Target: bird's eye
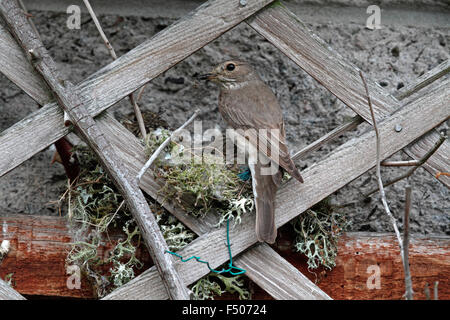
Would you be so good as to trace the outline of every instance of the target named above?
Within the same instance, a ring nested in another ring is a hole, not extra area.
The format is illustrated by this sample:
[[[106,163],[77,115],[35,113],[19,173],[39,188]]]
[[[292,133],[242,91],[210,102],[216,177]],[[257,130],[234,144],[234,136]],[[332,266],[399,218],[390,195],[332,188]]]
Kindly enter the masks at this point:
[[[230,63],[226,65],[226,69],[229,71],[233,71],[235,68],[235,64],[231,63]]]

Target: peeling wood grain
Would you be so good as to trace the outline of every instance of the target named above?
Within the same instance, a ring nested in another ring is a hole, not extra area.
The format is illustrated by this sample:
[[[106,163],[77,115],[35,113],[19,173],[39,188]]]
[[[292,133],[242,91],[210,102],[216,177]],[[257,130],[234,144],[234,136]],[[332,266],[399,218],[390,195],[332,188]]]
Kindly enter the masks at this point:
[[[20,88],[24,88],[24,91],[33,99],[39,101],[40,106],[53,100],[53,99],[49,89],[29,63],[23,63],[27,61],[21,48],[10,44],[15,43],[15,41],[9,32],[3,25],[3,21],[0,16],[0,69],[3,74]],[[34,77],[27,77],[26,74],[34,74]],[[19,75],[25,75],[23,76],[17,76]]]
[[[375,166],[375,133],[371,130],[364,134],[342,145],[330,156],[303,172],[305,183],[301,184],[295,181],[291,181],[284,185],[278,192],[276,202],[276,226],[280,227],[316,203],[342,187],[368,170]],[[450,97],[450,81],[444,81],[436,89],[413,101],[398,112],[382,121],[379,125],[380,137],[385,142],[381,151],[381,158],[383,159],[402,149],[407,144],[425,133],[443,121],[449,114],[450,110],[443,108],[447,103]],[[225,243],[225,229],[221,228],[198,238],[180,252],[182,256],[190,256],[195,255],[210,263],[214,269],[228,260]],[[161,288],[161,281],[155,270],[149,269],[131,282],[110,294],[106,299],[126,299],[132,297],[136,299],[167,299]],[[230,236],[233,241],[233,255],[238,254],[253,244],[257,241],[254,231],[254,218],[250,215],[245,215],[242,223],[230,231]],[[195,262],[191,261],[179,265],[179,269],[186,283],[190,284],[209,272],[206,266],[194,266]],[[400,118],[409,124],[400,133],[396,133],[394,127]],[[423,114],[429,114],[428,121],[423,121]],[[346,164],[352,163],[351,167]]]
[[[0,229],[0,240],[7,239],[11,241],[11,251],[0,266],[0,278],[12,272],[16,291],[26,295],[81,298],[87,299],[96,298],[88,282],[82,280],[80,289],[68,289],[66,283],[68,276],[65,266],[65,259],[69,250],[68,243],[75,241],[64,217],[36,216],[14,214],[0,217],[0,226],[8,226]],[[332,271],[326,271],[326,277],[322,272],[318,272],[319,282],[317,286],[336,299],[400,299],[403,292],[402,268],[395,240],[391,234],[363,233],[346,233],[339,241],[337,265]],[[423,299],[423,287],[425,282],[432,283],[439,280],[439,294],[442,299],[450,299],[450,263],[448,253],[450,246],[450,238],[445,236],[439,237],[413,235],[410,248],[411,254],[411,264],[415,295],[419,299]],[[286,260],[295,267],[291,272],[302,272],[310,283],[316,281],[316,275],[308,271],[305,258],[300,254],[292,252],[291,248],[283,250],[275,247],[276,253],[266,245],[262,244],[251,248],[235,260],[236,264],[247,268],[250,276],[254,271],[251,266],[243,264],[239,261],[247,259],[245,255],[253,250],[257,250],[251,257],[259,256],[262,252],[265,262],[267,256],[271,257],[276,256]],[[381,271],[381,290],[370,290],[365,285],[368,279],[367,266],[379,263]],[[281,291],[286,293],[281,298],[299,297],[301,293],[291,292],[292,288],[283,288],[291,284],[285,282]],[[138,250],[137,256],[148,265],[151,261],[145,250]],[[287,279],[294,281],[289,275],[277,274],[276,279]],[[269,261],[268,270],[279,272],[273,262]],[[100,250],[105,253],[112,245],[107,243]],[[111,233],[112,241],[118,240],[117,235]],[[259,261],[252,258],[248,261],[253,265]],[[262,246],[267,248],[257,249]]]
[[[89,281],[83,277],[79,289],[68,289],[67,282],[71,274],[66,271],[66,258],[71,248],[70,243],[74,242],[79,240],[67,222],[66,218],[50,216],[36,216],[16,214],[4,216],[0,215],[0,241],[6,239],[11,242],[11,250],[0,264],[0,279],[12,272],[14,288],[22,294],[27,295],[80,298],[88,299],[95,298],[95,294]],[[110,231],[108,240],[98,250],[100,257],[112,249],[123,236]],[[137,249],[137,257],[148,267],[153,265],[145,247]]]

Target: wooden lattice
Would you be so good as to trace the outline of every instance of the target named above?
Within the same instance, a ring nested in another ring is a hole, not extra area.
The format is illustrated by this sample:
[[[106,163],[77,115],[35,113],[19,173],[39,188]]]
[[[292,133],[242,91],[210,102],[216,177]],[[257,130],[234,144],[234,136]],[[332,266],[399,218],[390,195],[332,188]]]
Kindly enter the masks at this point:
[[[97,125],[111,142],[122,163],[134,177],[146,161],[141,143],[111,115],[102,112],[241,22],[245,22],[279,49],[344,103],[359,115],[350,122],[342,125],[298,153],[296,158],[365,121],[372,122],[364,88],[357,68],[347,62],[310,31],[301,20],[278,2],[272,4],[272,0],[253,0],[242,6],[239,0],[210,0],[188,15],[78,84],[81,103],[95,119]],[[432,129],[450,117],[450,84],[449,80],[443,80],[432,90],[402,103],[403,99],[411,95],[449,71],[450,64],[448,60],[405,88],[394,98],[374,82],[367,80],[383,144],[381,155],[382,160],[403,149],[412,159],[421,159],[438,139],[440,135]],[[43,107],[0,134],[0,177],[12,170],[37,153],[69,133],[69,129],[64,125],[63,111],[53,98],[42,78],[31,65],[18,44],[5,27],[0,22],[0,71]],[[375,166],[374,132],[370,131],[336,148],[329,156],[302,172],[305,182],[290,181],[277,193],[276,222],[278,228]],[[254,232],[254,216],[248,215],[231,232],[233,254],[238,256],[235,262],[237,266],[253,271],[247,273],[251,279],[277,299],[329,299],[328,295],[316,286],[266,244],[253,245],[257,242]],[[200,237],[179,252],[184,256],[197,255],[208,261],[214,269],[227,261],[228,256],[224,246],[225,230],[214,228],[212,218],[195,219],[173,204],[164,202],[163,206]],[[157,269],[153,267],[112,293],[104,299],[167,299],[168,295]],[[448,172],[450,167],[450,143],[446,141],[423,167],[434,175],[438,172]],[[178,273],[186,286],[210,272],[206,266],[192,267],[191,263],[177,264]],[[149,170],[141,181],[140,188],[161,203],[163,197],[157,194],[160,186]],[[450,188],[450,176],[441,176],[439,180]],[[3,293],[0,289],[0,295],[13,298],[15,294]],[[400,123],[403,129],[398,133],[394,129]]]

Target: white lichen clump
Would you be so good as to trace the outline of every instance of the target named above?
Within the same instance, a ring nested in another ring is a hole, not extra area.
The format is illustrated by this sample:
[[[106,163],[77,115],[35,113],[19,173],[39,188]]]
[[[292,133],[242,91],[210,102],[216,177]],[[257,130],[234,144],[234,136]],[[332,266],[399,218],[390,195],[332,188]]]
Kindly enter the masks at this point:
[[[8,240],[3,240],[0,246],[0,261],[6,256],[10,249],[10,241]]]

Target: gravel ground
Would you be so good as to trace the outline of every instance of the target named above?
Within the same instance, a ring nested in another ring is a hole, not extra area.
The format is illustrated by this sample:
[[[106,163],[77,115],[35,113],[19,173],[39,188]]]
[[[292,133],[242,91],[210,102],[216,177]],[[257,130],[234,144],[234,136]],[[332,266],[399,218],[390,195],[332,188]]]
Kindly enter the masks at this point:
[[[217,110],[218,89],[212,84],[197,84],[191,76],[196,73],[208,72],[213,65],[231,57],[237,57],[249,61],[274,91],[280,100],[286,121],[288,142],[293,152],[312,142],[353,116],[353,112],[247,25],[241,24],[211,43],[148,84],[142,102],[142,109],[162,113],[162,117],[173,127],[181,125],[197,107],[202,109],[203,129],[217,126],[226,127]],[[411,25],[408,19],[384,26],[379,30],[371,31],[359,22],[346,22],[331,17],[330,22],[307,21],[308,26],[346,59],[362,70],[367,77],[376,81],[391,94],[428,70],[449,58],[450,33],[448,23],[441,26]],[[77,83],[111,61],[99,37],[92,21],[86,13],[82,17],[81,30],[67,30],[66,25],[67,14],[61,12],[32,11],[43,41],[67,77]],[[0,214],[20,213],[27,214],[58,215],[57,210],[49,202],[57,199],[64,190],[66,182],[62,166],[50,164],[53,151],[51,146],[0,179]],[[448,189],[423,169],[419,169],[409,181],[413,188],[413,199],[411,228],[414,233],[450,234],[450,199]],[[365,200],[362,194],[376,186],[375,171],[371,170],[331,196],[332,203],[343,206],[340,210],[352,221],[352,230],[387,232],[391,228],[377,195]],[[122,16],[115,14],[100,15],[101,22],[118,55],[124,54],[173,22],[177,12],[172,15],[150,17]],[[0,74],[0,132],[39,108],[34,102],[4,76]],[[303,169],[324,158],[338,146],[368,129],[368,125],[361,125],[357,130],[347,133],[300,162],[299,166]],[[415,5],[410,1],[396,1],[396,10],[420,10],[427,4],[428,15],[435,7],[437,16],[450,15],[449,6],[442,1],[423,1]],[[406,180],[386,189],[392,212],[401,219],[404,205],[404,190]],[[119,119],[131,115],[132,109],[125,100],[111,108]],[[384,178],[399,174],[405,169],[392,169],[382,168]],[[351,1],[352,9],[365,5],[366,1]],[[292,8],[296,12],[302,7],[295,1]],[[397,153],[394,159],[406,159],[405,155]],[[307,5],[314,6],[322,3],[309,1]],[[343,1],[336,1],[332,4],[340,6]],[[443,124],[439,129],[447,129],[448,124]],[[347,7],[338,7],[342,12]]]

